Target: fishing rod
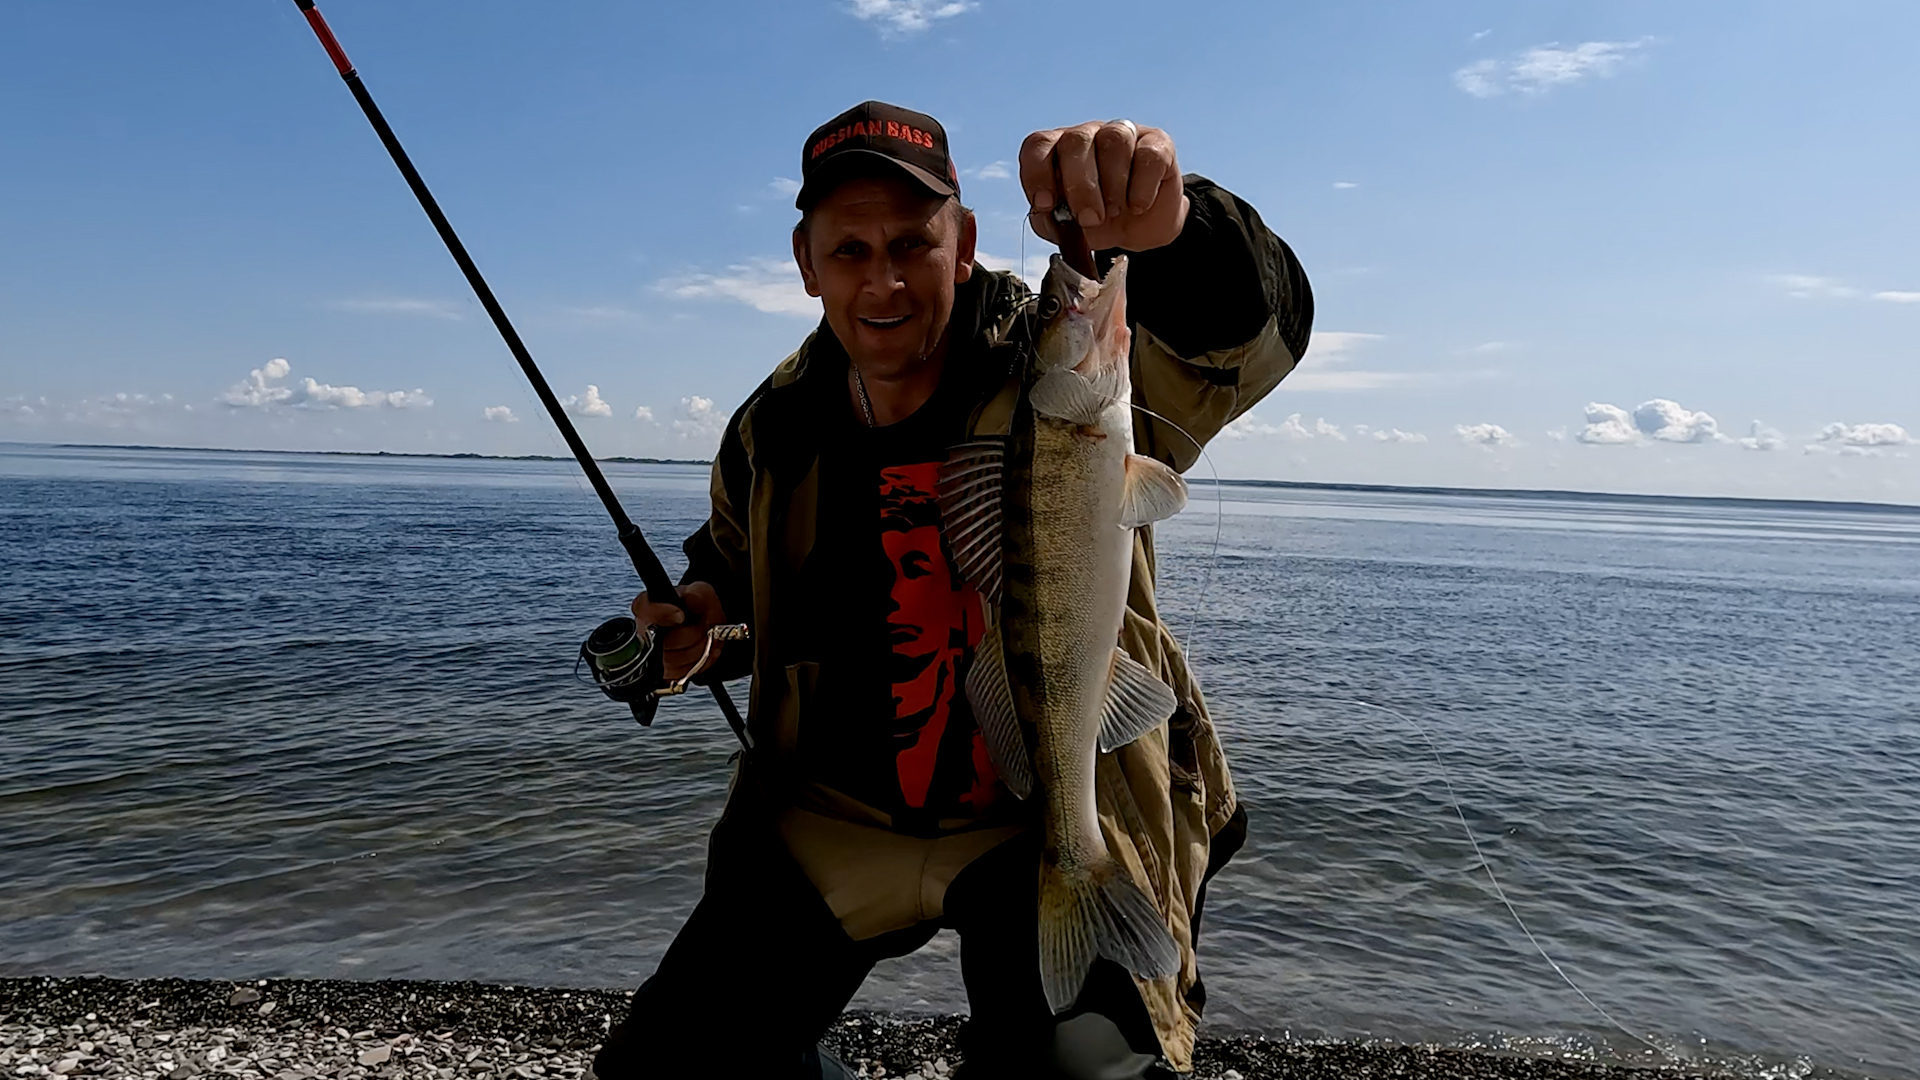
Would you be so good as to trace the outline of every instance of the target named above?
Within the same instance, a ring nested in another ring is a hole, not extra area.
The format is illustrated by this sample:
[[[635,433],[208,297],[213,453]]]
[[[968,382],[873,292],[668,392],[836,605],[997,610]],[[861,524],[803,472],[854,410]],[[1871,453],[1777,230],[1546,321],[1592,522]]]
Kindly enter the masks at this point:
[[[661,563],[623,507],[512,324],[338,42],[314,0],[294,0],[507,345],[616,526],[618,538],[645,585],[649,599],[686,609]],[[594,682],[611,699],[626,702],[641,725],[650,726],[661,698],[684,693],[727,642],[746,639],[749,629],[741,624],[710,627],[702,656],[686,674],[670,681],[664,677],[664,657],[658,634],[638,628],[633,619],[623,616],[603,622],[582,644],[576,668],[585,663]],[[709,688],[743,748],[752,749],[743,720],[724,686],[715,680]]]

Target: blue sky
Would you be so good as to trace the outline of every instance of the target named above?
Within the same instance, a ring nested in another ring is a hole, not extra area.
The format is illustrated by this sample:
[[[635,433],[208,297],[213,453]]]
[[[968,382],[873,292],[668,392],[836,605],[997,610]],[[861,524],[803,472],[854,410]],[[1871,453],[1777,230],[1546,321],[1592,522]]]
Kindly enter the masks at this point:
[[[1214,447],[1223,476],[1920,501],[1920,141],[1912,137],[1920,6],[1905,2],[1012,4],[1003,0],[797,0],[687,5],[331,0],[323,9],[557,389],[574,398],[584,436],[600,453],[705,456],[724,417],[818,318],[786,263],[792,180],[805,134],[850,103],[876,96],[932,112],[946,123],[987,253],[1009,264],[1022,254],[1018,186],[999,173],[1032,128],[1123,115],[1170,130],[1183,163],[1249,198],[1296,248],[1317,285],[1319,337],[1299,372]],[[0,74],[0,439],[282,448],[562,453],[529,390],[289,0],[199,0],[189,5],[13,0],[0,18],[10,50]]]

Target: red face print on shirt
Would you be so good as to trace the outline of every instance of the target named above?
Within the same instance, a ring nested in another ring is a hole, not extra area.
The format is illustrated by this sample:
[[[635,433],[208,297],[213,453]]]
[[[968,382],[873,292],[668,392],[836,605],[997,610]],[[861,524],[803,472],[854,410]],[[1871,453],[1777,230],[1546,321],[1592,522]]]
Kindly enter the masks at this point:
[[[959,779],[958,801],[980,812],[992,798],[996,777],[965,703],[962,678],[983,630],[978,593],[951,571],[944,547],[935,492],[939,465],[938,461],[881,469],[881,539],[894,573],[887,620],[891,652],[889,674],[894,702],[897,772],[903,800],[908,807],[925,808],[937,775],[945,771],[949,783]],[[942,748],[963,760],[941,771]],[[948,734],[957,718],[966,725],[966,735]]]

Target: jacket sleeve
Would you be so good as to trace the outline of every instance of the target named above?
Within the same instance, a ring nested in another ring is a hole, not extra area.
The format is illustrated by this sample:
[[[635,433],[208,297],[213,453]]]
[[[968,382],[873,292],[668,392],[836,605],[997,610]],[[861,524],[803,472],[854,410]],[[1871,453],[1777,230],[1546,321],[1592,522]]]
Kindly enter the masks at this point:
[[[1264,225],[1254,207],[1204,177],[1190,174],[1184,181],[1191,208],[1181,235],[1170,245],[1130,256],[1127,299],[1134,332],[1131,375],[1136,402],[1159,417],[1141,415],[1136,422],[1137,449],[1184,472],[1198,460],[1201,446],[1263,398],[1296,366],[1306,349],[1312,325],[1313,300],[1309,281],[1290,247]]]
[[[711,470],[711,512],[708,520],[682,545],[689,562],[680,584],[703,580],[714,587],[729,622],[753,624],[754,620],[751,556],[747,517],[752,471],[740,428],[748,409],[744,406],[731,418]],[[751,668],[752,648],[750,641],[729,644],[718,661],[699,682],[745,677]]]

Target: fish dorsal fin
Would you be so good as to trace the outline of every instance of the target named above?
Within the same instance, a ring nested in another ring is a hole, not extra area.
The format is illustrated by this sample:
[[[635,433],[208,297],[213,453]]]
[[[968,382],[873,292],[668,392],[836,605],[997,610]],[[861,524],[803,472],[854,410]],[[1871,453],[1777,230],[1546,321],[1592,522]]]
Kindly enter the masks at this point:
[[[1030,757],[1013,701],[999,625],[989,625],[978,645],[965,682],[966,695],[994,766],[1001,778],[1016,796],[1025,800],[1033,790],[1033,774]]]
[[[1038,378],[1029,393],[1029,400],[1034,410],[1041,415],[1075,424],[1090,425],[1097,423],[1101,415],[1116,399],[1092,380],[1069,368],[1059,367],[1048,370]]]
[[[991,437],[953,446],[939,473],[936,489],[945,537],[959,575],[977,590],[991,609],[998,606],[1003,580],[1002,513],[1005,439]]]
[[[1175,694],[1169,686],[1117,646],[1113,653],[1112,672],[1103,713],[1099,742],[1101,752],[1110,752],[1153,730],[1172,716],[1178,706]]]
[[[1126,458],[1121,527],[1131,528],[1170,518],[1185,507],[1188,495],[1187,482],[1176,472],[1158,459],[1130,453]]]

